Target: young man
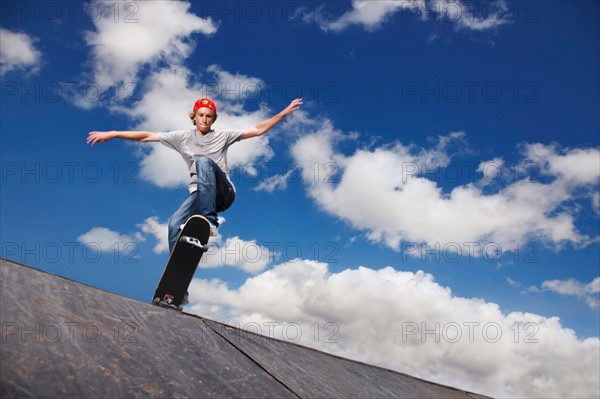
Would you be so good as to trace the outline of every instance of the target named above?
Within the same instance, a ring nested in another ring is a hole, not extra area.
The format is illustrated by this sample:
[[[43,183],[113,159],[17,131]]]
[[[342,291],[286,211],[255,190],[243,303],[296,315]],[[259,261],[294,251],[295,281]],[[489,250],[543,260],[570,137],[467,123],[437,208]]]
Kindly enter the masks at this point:
[[[87,141],[91,145],[117,138],[145,142],[160,142],[172,149],[178,151],[186,163],[190,174],[189,189],[190,195],[171,217],[168,224],[169,250],[172,253],[181,227],[192,214],[204,215],[211,223],[211,235],[216,236],[218,225],[218,213],[228,209],[235,199],[235,188],[230,179],[227,161],[227,152],[229,147],[238,141],[261,136],[267,132],[284,118],[297,110],[302,103],[300,98],[294,100],[278,114],[259,123],[254,127],[243,130],[215,130],[211,128],[217,117],[217,109],[215,104],[210,98],[202,98],[196,101],[189,115],[195,127],[194,129],[173,131],[162,133],[143,131],[126,131],[90,132]]]

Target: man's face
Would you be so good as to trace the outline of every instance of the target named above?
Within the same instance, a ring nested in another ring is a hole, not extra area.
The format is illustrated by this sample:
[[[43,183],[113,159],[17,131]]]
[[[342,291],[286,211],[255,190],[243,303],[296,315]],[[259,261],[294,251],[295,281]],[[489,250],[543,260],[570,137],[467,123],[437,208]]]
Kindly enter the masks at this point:
[[[203,107],[204,108],[199,108],[196,112],[194,119],[195,123],[196,123],[196,127],[200,132],[205,133],[209,132],[213,123],[215,122],[216,117],[216,113],[211,109]]]

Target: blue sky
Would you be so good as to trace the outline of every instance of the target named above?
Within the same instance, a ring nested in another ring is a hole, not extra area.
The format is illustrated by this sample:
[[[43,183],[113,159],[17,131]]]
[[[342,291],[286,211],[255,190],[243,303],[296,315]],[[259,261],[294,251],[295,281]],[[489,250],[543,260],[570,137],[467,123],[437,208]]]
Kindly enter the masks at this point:
[[[444,383],[497,396],[595,396],[599,393],[599,223],[599,3],[590,1],[544,2],[409,0],[392,2],[161,2],[3,2],[1,17],[1,213],[2,257],[147,302],[166,264],[166,221],[187,195],[185,167],[179,155],[159,144],[140,144],[115,140],[89,148],[84,140],[90,131],[139,129],[165,131],[192,127],[186,114],[198,97],[212,96],[219,110],[218,128],[246,128],[282,110],[294,97],[304,97],[304,106],[262,138],[237,143],[230,151],[231,174],[238,194],[193,282],[188,311],[240,326],[257,326],[280,339],[290,322],[304,333],[296,342]],[[326,327],[334,326],[337,343],[325,342]],[[548,366],[548,358],[563,362],[565,369]],[[495,340],[485,328],[491,326],[502,336]]]

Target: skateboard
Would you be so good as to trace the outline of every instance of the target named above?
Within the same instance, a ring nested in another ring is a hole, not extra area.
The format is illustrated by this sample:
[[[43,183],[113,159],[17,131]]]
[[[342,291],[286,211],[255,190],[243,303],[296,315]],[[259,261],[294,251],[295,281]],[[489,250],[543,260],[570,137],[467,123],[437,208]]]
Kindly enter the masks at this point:
[[[181,310],[183,301],[201,257],[207,249],[210,232],[210,226],[209,222],[205,217],[198,215],[193,215],[188,219],[180,233],[177,241],[155,291],[152,303],[156,305],[172,308],[177,310]]]

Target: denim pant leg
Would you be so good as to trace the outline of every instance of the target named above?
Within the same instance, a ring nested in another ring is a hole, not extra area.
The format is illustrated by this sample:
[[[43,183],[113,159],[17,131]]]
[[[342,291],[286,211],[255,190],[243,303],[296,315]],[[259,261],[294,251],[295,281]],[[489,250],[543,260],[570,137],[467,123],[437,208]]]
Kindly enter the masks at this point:
[[[171,253],[176,243],[180,230],[180,226],[186,222],[192,215],[196,213],[197,193],[196,191],[188,196],[188,197],[171,217],[168,223],[168,233],[169,249],[169,253]]]
[[[197,207],[200,214],[204,216],[215,226],[219,227],[218,217],[217,213],[230,207],[235,197],[235,192],[231,183],[225,174],[217,164],[210,157],[200,157],[196,159],[196,168],[198,179],[198,186]]]

